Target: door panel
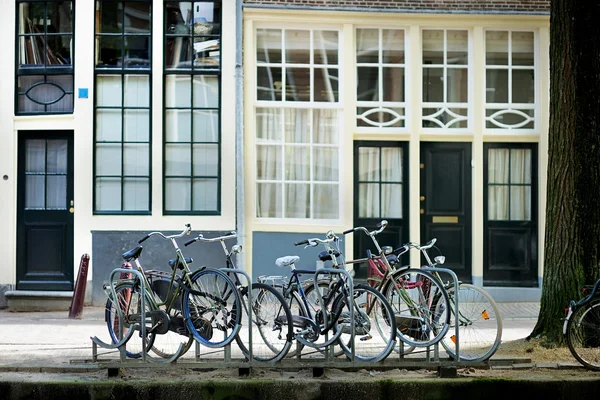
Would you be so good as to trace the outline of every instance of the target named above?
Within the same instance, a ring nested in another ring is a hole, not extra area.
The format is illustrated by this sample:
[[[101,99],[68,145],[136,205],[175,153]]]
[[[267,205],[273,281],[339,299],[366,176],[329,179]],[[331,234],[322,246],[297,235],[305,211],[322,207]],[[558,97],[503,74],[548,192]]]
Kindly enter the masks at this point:
[[[471,282],[471,171],[471,143],[441,143],[421,142],[421,149],[421,242],[425,243],[434,238],[437,238],[436,246],[441,254],[447,258],[444,267],[452,269],[463,282]],[[439,255],[436,250],[432,249],[429,254],[433,256]]]
[[[73,215],[74,209],[73,200],[73,132],[53,132],[19,132],[18,167],[17,254],[17,290],[73,290]]]

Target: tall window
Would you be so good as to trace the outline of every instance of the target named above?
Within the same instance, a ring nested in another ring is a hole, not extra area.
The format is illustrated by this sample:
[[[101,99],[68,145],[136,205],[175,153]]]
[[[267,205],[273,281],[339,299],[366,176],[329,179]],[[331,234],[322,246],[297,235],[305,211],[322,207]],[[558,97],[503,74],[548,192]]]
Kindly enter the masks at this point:
[[[456,128],[468,128],[469,85],[468,81],[469,69],[469,57],[468,48],[469,36],[467,30],[422,30],[423,93],[422,127],[447,129]]]
[[[256,168],[257,218],[339,219],[339,139],[341,127],[339,80],[339,35],[337,31],[324,30],[258,29],[257,34],[257,84],[255,116],[256,120]]]
[[[487,161],[488,169],[488,220],[500,220],[527,221],[531,220],[532,208],[532,150],[528,148],[489,148]]]
[[[94,212],[102,213],[148,214],[150,210],[150,189],[151,99],[151,85],[150,81],[151,63],[151,0],[112,1],[96,1],[95,137],[94,182],[95,195]]]
[[[164,209],[166,214],[220,214],[220,119],[221,97],[221,1],[190,2],[180,1],[164,1],[165,27],[165,91],[164,189]]]
[[[74,1],[61,1],[17,0],[17,36],[16,103],[16,114],[51,114],[72,113],[74,101],[73,92],[73,65],[74,31],[73,27],[74,13]]]
[[[535,129],[535,74],[534,51],[534,32],[500,31],[486,31],[486,128],[493,129],[513,130],[520,129]]]
[[[357,65],[357,127],[394,128],[405,127],[405,46],[404,31],[396,29],[356,29],[357,47],[356,61]]]

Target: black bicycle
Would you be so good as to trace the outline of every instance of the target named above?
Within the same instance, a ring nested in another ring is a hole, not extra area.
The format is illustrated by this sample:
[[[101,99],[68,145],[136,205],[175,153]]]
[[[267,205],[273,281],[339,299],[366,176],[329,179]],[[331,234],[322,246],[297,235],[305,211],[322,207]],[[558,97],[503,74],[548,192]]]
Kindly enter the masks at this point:
[[[585,296],[577,302],[571,301],[568,308],[567,315],[564,321],[563,328],[563,332],[566,336],[568,346],[571,352],[576,359],[587,368],[593,370],[600,370],[600,294],[597,290],[600,285],[600,279],[592,286],[582,286],[582,293]]]

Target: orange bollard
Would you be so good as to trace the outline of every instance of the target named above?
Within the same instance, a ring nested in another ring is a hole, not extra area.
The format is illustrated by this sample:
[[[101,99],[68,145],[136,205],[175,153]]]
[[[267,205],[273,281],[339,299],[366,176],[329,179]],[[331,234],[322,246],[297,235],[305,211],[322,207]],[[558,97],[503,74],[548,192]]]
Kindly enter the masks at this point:
[[[74,292],[71,305],[69,308],[69,319],[81,319],[83,310],[84,299],[86,286],[88,269],[90,256],[87,254],[83,254],[81,258],[79,269],[78,277],[75,285]]]

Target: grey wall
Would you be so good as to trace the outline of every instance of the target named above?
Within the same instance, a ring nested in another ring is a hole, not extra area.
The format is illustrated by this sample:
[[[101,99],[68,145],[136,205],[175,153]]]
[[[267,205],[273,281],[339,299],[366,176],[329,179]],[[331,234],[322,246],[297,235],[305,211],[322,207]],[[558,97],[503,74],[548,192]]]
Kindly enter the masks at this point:
[[[113,269],[120,267],[123,262],[121,254],[136,247],[138,243],[148,232],[144,231],[92,231],[92,251],[91,258],[93,267],[92,278],[92,304],[98,306],[104,305],[106,301],[106,296],[103,290],[103,284],[108,281],[110,273]],[[230,232],[211,232],[193,231],[191,235],[178,239],[177,242],[185,257],[191,257],[195,260],[189,267],[194,270],[204,266],[219,268],[225,267],[225,255],[219,242],[211,243],[205,243],[197,242],[185,248],[184,243],[201,233],[207,238],[221,236]],[[171,268],[167,265],[169,260],[175,258],[175,250],[171,242],[154,235],[142,244],[143,250],[140,261],[145,270],[154,269],[171,272]],[[237,241],[233,239],[225,242],[229,249]],[[176,234],[180,232],[162,232],[167,235]]]
[[[325,239],[325,235],[323,232],[317,233],[292,233],[270,232],[253,232],[252,273],[252,279],[256,282],[256,278],[262,275],[269,275],[290,276],[289,267],[278,268],[275,264],[275,259],[288,255],[296,255],[300,257],[300,261],[296,264],[296,268],[315,270],[319,252],[326,250],[323,246],[312,247],[304,249],[304,246],[294,246],[294,243],[311,238],[316,238]],[[344,237],[341,238],[340,250],[344,251]],[[332,264],[327,261],[324,266],[327,267]],[[306,276],[303,278],[310,278]]]

